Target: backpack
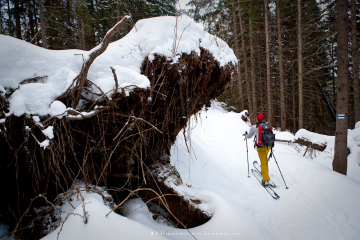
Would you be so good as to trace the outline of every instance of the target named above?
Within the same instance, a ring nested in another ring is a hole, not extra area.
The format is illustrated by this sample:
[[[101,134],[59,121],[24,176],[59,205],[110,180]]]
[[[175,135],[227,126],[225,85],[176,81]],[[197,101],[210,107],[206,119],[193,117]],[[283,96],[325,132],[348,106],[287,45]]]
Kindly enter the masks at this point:
[[[257,126],[259,132],[258,136],[259,138],[256,143],[256,141],[255,140],[255,145],[258,147],[272,147],[274,146],[275,138],[275,134],[273,134],[273,132],[270,126],[265,122],[259,122],[256,124],[256,128]]]

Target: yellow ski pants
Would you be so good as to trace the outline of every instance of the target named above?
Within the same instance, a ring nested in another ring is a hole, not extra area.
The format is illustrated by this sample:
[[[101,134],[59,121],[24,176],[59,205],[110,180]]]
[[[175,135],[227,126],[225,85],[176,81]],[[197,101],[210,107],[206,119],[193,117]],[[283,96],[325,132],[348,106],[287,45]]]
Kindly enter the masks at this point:
[[[257,147],[257,151],[259,156],[261,165],[260,164],[262,176],[263,177],[263,181],[267,181],[270,180],[269,174],[268,171],[268,160],[267,156],[269,151],[271,148],[272,147]]]

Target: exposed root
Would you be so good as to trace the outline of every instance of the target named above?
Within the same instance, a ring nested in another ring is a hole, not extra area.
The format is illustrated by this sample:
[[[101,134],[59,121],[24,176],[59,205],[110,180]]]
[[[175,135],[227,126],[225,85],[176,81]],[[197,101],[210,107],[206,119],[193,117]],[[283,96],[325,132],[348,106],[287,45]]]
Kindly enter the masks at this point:
[[[182,54],[177,63],[175,63],[163,56],[156,55],[152,61],[145,59],[142,66],[142,73],[149,78],[151,87],[146,89],[133,87],[126,97],[123,89],[119,89],[117,85],[112,97],[108,99],[104,93],[93,101],[86,98],[84,92],[91,92],[93,84],[87,80],[82,82],[80,75],[75,84],[77,90],[70,90],[60,98],[63,102],[74,109],[69,109],[67,115],[60,119],[56,117],[41,117],[41,123],[36,122],[29,116],[25,115],[21,117],[9,116],[4,124],[0,124],[1,129],[0,146],[4,157],[0,163],[0,187],[6,196],[10,196],[0,208],[0,218],[14,227],[23,229],[16,234],[23,239],[32,239],[44,236],[41,229],[25,231],[35,216],[34,214],[23,215],[30,201],[33,207],[45,205],[43,201],[32,202],[40,194],[45,194],[50,202],[55,201],[60,194],[67,192],[78,178],[87,183],[118,190],[111,191],[115,202],[120,204],[132,196],[125,188],[132,193],[141,189],[151,199],[156,200],[167,209],[180,224],[180,227],[192,227],[206,222],[209,218],[191,206],[183,197],[179,196],[153,176],[147,167],[155,163],[167,164],[171,147],[180,131],[186,128],[189,118],[210,104],[210,100],[220,95],[231,81],[231,72],[235,70],[231,64],[222,68],[207,50],[201,49],[201,53]],[[50,140],[40,131],[51,125],[54,129],[54,139]],[[80,110],[74,110],[80,97],[85,103]],[[51,143],[45,149],[38,144],[48,139]],[[116,84],[116,73],[113,78]],[[21,217],[22,222],[16,221]]]

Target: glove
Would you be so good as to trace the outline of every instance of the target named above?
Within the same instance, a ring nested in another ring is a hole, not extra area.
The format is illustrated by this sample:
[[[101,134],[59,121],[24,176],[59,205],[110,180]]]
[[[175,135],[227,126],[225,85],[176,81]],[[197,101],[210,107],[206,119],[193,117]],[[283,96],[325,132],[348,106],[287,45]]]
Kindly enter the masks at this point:
[[[242,135],[244,136],[248,135],[248,132],[246,130],[245,133]]]
[[[272,156],[272,152],[270,152],[269,156],[268,161],[270,161],[270,159]]]

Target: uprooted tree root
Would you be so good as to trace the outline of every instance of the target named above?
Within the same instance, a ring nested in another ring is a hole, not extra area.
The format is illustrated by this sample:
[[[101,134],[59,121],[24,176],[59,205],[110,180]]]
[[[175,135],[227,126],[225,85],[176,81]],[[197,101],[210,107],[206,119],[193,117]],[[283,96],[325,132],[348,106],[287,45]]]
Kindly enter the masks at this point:
[[[177,63],[173,63],[163,56],[156,55],[152,61],[145,59],[142,66],[142,73],[149,78],[151,87],[144,89],[130,86],[131,89],[118,89],[117,76],[113,70],[117,89],[110,99],[105,93],[97,99],[89,99],[87,94],[97,87],[89,80],[84,84],[81,97],[82,110],[69,110],[67,116],[62,118],[52,117],[41,117],[41,123],[37,123],[26,114],[21,117],[9,116],[4,124],[0,124],[1,132],[0,144],[2,156],[0,163],[0,186],[3,203],[0,207],[0,219],[15,227],[20,217],[23,217],[17,228],[16,235],[23,239],[32,239],[43,236],[41,228],[31,221],[35,218],[42,219],[30,209],[27,214],[23,215],[30,203],[35,207],[49,204],[41,198],[31,201],[40,194],[45,195],[49,201],[53,201],[55,197],[71,188],[76,179],[81,179],[86,183],[120,190],[111,192],[116,203],[121,203],[134,189],[151,187],[156,193],[147,190],[149,199],[166,194],[170,195],[163,200],[168,201],[170,209],[183,224],[179,227],[200,225],[210,218],[195,209],[190,210],[187,204],[175,204],[185,202],[183,198],[175,194],[151,175],[151,170],[157,164],[164,165],[169,163],[170,149],[180,131],[186,128],[189,118],[205,106],[209,106],[210,100],[220,95],[230,81],[234,68],[231,64],[220,68],[219,64],[207,50],[201,48],[201,53],[182,54]],[[38,144],[47,138],[40,132],[48,126],[54,126],[54,138],[45,149]],[[68,100],[75,97],[68,94],[59,99],[66,104],[71,104]],[[172,209],[178,206],[186,210]],[[75,95],[79,91],[72,91]],[[33,227],[29,228],[30,221]]]

